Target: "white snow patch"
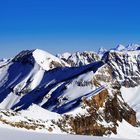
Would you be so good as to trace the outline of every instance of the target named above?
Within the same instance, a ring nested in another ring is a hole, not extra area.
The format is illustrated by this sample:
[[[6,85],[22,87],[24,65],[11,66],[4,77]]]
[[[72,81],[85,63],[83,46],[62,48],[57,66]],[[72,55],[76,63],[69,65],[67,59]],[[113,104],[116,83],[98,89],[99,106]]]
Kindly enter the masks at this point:
[[[32,104],[34,105],[30,106],[27,110],[23,110],[19,112],[23,115],[21,116],[25,116],[29,118],[36,119],[36,120],[38,119],[45,120],[43,121],[48,120],[53,120],[51,119],[56,120],[61,117],[60,116],[60,115],[56,113],[48,111],[49,110],[43,109],[44,108],[37,106],[39,105]]]
[[[134,127],[128,123],[124,120],[122,122],[118,122],[119,126],[118,128],[117,126],[117,135],[116,135],[112,133],[110,137],[117,138],[133,139],[135,139],[139,140],[140,138],[140,127]]]
[[[126,102],[136,111],[137,118],[140,122],[140,86],[136,86],[138,87],[130,88],[123,87],[122,86],[121,91],[123,98],[125,101]]]
[[[53,61],[58,62],[59,64],[63,64],[62,63],[66,65],[66,66],[70,66],[68,64],[57,57],[49,53],[39,49],[37,49],[33,52],[33,56],[36,62],[45,70],[50,70],[50,63]]]

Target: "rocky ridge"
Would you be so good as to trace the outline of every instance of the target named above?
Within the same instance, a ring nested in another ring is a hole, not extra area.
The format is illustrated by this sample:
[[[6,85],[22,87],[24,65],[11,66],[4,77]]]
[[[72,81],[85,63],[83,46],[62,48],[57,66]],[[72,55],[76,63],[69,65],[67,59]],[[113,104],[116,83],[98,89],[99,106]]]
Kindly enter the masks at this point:
[[[10,60],[0,63],[0,74],[1,72],[0,81],[0,95],[1,93],[0,102],[1,100],[0,107],[6,111],[8,109],[12,109],[18,111],[25,110],[33,104],[39,105],[41,107],[52,112],[55,112],[61,116],[59,119],[55,120],[52,119],[50,124],[46,122],[47,127],[45,126],[39,127],[44,130],[53,132],[58,128],[60,129],[59,133],[66,133],[88,135],[105,136],[110,136],[112,133],[117,135],[117,129],[122,121],[124,120],[134,127],[139,127],[139,121],[136,116],[136,112],[125,101],[122,96],[120,90],[122,86],[129,87],[134,87],[140,85],[140,58],[139,45],[135,49],[127,50],[121,46],[121,51],[119,46],[117,50],[113,50],[105,51],[102,55],[102,57],[96,53],[92,52],[87,52],[70,54],[68,53],[64,55],[56,57],[41,50],[31,51],[23,51],[14,58]],[[21,121],[18,123],[9,123],[4,117],[0,121],[15,127],[20,127],[20,122],[24,123],[23,127],[28,127],[26,121]],[[32,124],[33,129],[37,129],[37,124]],[[19,70],[14,74],[17,66]],[[51,127],[52,124],[56,127]]]

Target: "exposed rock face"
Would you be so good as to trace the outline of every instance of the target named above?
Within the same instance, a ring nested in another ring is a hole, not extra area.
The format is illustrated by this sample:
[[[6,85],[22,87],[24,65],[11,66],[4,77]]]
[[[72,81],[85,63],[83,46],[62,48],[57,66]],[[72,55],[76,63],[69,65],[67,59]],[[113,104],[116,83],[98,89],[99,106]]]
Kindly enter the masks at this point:
[[[77,52],[73,54],[69,54],[69,56],[68,57],[64,55],[59,56],[60,58],[66,62],[71,66],[75,66],[73,67],[78,66],[80,66],[92,63],[96,61],[99,61],[100,59],[99,55],[97,53],[93,52],[86,52],[87,51],[80,53],[81,52]]]
[[[52,61],[50,64],[50,68],[52,69],[53,68],[64,67],[64,65],[59,63],[55,61]]]
[[[65,66],[69,67],[69,65],[64,61],[56,57],[51,54],[41,50],[37,49],[35,50],[25,50],[21,52],[12,59],[13,62],[18,62],[24,64],[30,64],[34,66],[36,63],[40,66],[45,70],[51,70],[55,68],[62,67],[67,67]]]
[[[137,120],[136,119],[136,115],[135,111],[128,106],[123,100],[119,94],[121,93],[115,93],[115,95],[112,99],[110,96],[107,90],[105,90],[96,96],[92,97],[92,99],[88,100],[84,100],[85,105],[88,106],[87,113],[88,111],[88,114],[82,115],[78,115],[75,117],[70,116],[66,116],[58,123],[60,127],[63,131],[67,131],[65,125],[66,127],[68,123],[71,127],[71,133],[74,133],[82,135],[90,135],[99,136],[108,135],[112,133],[117,134],[118,121],[121,122],[122,122],[123,118],[125,120],[132,125],[136,127],[138,124]]]
[[[135,127],[138,126],[138,122],[136,118],[136,112],[131,108],[128,105],[123,99],[121,95],[120,89],[121,87],[119,83],[116,79],[115,81],[112,76],[112,71],[110,66],[109,65],[105,65],[96,72],[92,83],[99,87],[103,82],[107,84],[107,88],[95,96],[91,97],[90,99],[86,98],[83,98],[84,105],[82,106],[87,109],[87,113],[83,114],[78,114],[74,117],[71,115],[64,116],[63,120],[59,120],[61,121],[57,124],[62,124],[61,127],[64,131],[68,130],[66,126],[67,126],[68,123],[71,127],[71,130],[69,130],[72,133],[74,133],[82,135],[91,135],[98,136],[109,135],[112,133],[117,134],[117,132],[118,122],[122,122],[123,119],[133,126]],[[98,81],[98,85],[96,82],[94,81]],[[106,72],[104,76],[104,71]]]
[[[120,91],[121,85],[128,87],[131,87],[136,86],[140,84],[140,57],[139,52],[128,53],[122,52],[109,51],[111,52],[107,52],[103,55],[102,59],[105,63],[95,74],[91,83],[95,86],[99,87],[103,84],[107,85],[107,88],[99,93],[95,96],[91,97],[91,99],[88,99],[84,98],[83,101],[85,105],[88,109],[87,110],[88,113],[83,115],[84,114],[79,114],[75,117],[71,116],[64,117],[64,119],[57,123],[59,124],[63,131],[65,131],[69,133],[73,133],[85,135],[92,135],[99,136],[108,135],[112,133],[117,134],[117,132],[118,122],[122,122],[123,119],[133,126],[137,127],[138,123],[138,122],[136,118],[136,112],[131,108],[128,105],[123,99]],[[80,54],[78,53],[69,56],[67,59],[63,58],[61,58],[72,66],[78,66],[83,65],[99,60],[100,58],[94,54],[90,54],[85,52]],[[68,123],[71,127],[71,130],[68,131],[67,127]],[[60,123],[64,124],[63,127]],[[74,60],[79,60],[77,61]]]
[[[96,122],[97,118],[95,117],[99,116],[95,113],[91,113],[93,114],[90,116],[80,116],[80,117],[78,116],[72,119],[71,120],[71,125],[73,129],[73,130],[76,134],[85,135],[90,135],[99,136],[103,136],[107,131],[108,133],[108,134],[112,132],[112,131],[114,132],[113,128],[107,127],[106,128],[102,125],[101,125]],[[93,116],[94,114],[94,118]]]
[[[125,53],[127,52],[119,52],[111,51],[106,53],[105,53],[102,59],[106,63],[110,66],[113,72],[112,74],[121,84],[122,85],[128,87],[132,87],[136,86],[140,84],[140,52],[138,51],[132,51]]]
[[[11,60],[14,62],[20,62],[24,64],[28,63],[33,65],[34,63],[34,58],[32,56],[33,51],[31,50],[26,50],[21,52]]]
[[[102,57],[102,60],[111,67],[112,71],[112,75],[121,83],[121,85],[128,87],[132,87],[136,86],[140,84],[140,51],[138,50],[130,50],[130,48],[129,46],[129,51],[125,50],[128,49],[128,48],[121,50],[123,51],[118,51],[114,50],[106,51]],[[69,53],[68,57],[64,55],[60,56],[59,57],[66,62],[72,66],[79,66],[84,65],[98,61],[101,59],[99,55],[93,52],[85,52],[81,53],[77,52],[78,53],[70,54]]]

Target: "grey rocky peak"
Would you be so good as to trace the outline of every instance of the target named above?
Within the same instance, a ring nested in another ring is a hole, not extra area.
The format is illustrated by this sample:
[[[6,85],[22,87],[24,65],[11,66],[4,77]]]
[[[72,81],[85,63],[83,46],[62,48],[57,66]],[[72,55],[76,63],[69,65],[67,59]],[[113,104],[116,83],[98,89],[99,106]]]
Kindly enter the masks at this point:
[[[80,66],[89,64],[93,62],[99,61],[100,60],[100,56],[95,52],[89,51],[86,51],[82,52],[78,52],[70,54],[71,53],[65,53],[60,56],[59,57],[70,65],[75,67],[76,66]]]
[[[118,46],[117,44],[116,50],[118,51],[122,51],[126,50],[126,47],[124,45],[120,44]]]
[[[107,49],[106,49],[102,47],[100,49],[99,47],[98,54],[103,55],[106,51],[107,53]]]

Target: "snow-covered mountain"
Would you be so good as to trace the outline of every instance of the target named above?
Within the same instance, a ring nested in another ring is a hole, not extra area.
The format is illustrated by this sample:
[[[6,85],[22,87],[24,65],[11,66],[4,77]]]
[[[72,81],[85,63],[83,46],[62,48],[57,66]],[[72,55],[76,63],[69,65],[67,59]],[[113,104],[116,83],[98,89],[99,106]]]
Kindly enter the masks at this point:
[[[114,48],[109,50],[122,51],[133,51],[140,50],[140,45],[138,44],[130,43],[132,44],[127,44],[129,45],[125,46],[121,44],[118,45]]]
[[[34,50],[27,50],[20,53],[12,59],[5,59],[0,61],[0,117],[1,115],[0,122],[10,127],[21,128],[50,133],[59,133],[77,134],[90,135],[114,137],[122,137],[127,138],[124,128],[128,127],[129,130],[132,130],[131,133],[132,138],[140,138],[139,134],[140,130],[139,116],[140,112],[138,91],[134,94],[129,93],[128,98],[126,94],[129,90],[137,88],[140,84],[140,53],[138,44],[125,47],[122,45],[118,45],[115,49],[105,50],[102,49],[99,53],[91,52],[77,52],[73,54],[69,53],[63,53],[65,54],[55,56],[47,52],[38,49]]]
[[[122,52],[114,51],[110,51],[106,52],[102,58],[103,62],[104,61],[112,68],[114,77],[121,83],[121,85],[129,87],[134,87],[139,85],[140,83],[140,51],[138,50],[134,50],[136,51],[120,51]]]
[[[72,53],[74,54],[66,53],[65,53],[61,55],[59,53],[58,57],[63,60],[71,66],[74,66],[72,67],[76,66],[80,66],[89,64],[93,62],[98,61],[100,60],[100,56],[95,52],[90,51],[88,52],[89,51],[85,51],[81,53],[80,52]]]

